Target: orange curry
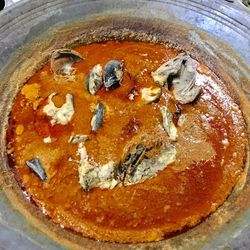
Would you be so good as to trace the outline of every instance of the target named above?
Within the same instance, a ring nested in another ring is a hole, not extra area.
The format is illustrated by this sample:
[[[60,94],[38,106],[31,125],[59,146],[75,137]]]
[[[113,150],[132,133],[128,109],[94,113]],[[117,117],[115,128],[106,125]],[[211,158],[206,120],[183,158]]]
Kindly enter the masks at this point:
[[[49,216],[54,222],[85,236],[101,240],[117,242],[142,242],[159,240],[186,227],[194,226],[221,205],[230,193],[243,172],[247,145],[246,126],[241,111],[226,87],[206,66],[198,64],[197,70],[199,75],[196,80],[201,89],[199,96],[192,103],[180,104],[171,97],[171,88],[162,88],[162,94],[159,100],[149,103],[143,102],[140,95],[142,89],[157,86],[150,74],[165,62],[177,56],[180,52],[164,45],[129,41],[110,41],[108,42],[85,45],[75,49],[84,59],[74,63],[74,79],[70,81],[64,78],[55,79],[49,63],[36,72],[21,89],[15,100],[10,118],[8,133],[8,141],[12,148],[11,158],[13,162],[16,179],[25,192],[45,214]],[[89,139],[84,142],[90,160],[98,165],[111,160],[119,162],[124,156],[124,150],[131,141],[135,142],[143,138],[147,142],[168,139],[168,135],[162,127],[163,122],[160,108],[165,105],[171,112],[179,138],[173,142],[176,151],[176,159],[153,177],[138,183],[126,186],[120,185],[105,189],[97,187],[87,191],[83,189],[79,182],[79,144],[68,143],[70,136],[80,134],[88,135]],[[108,60],[123,60],[123,74],[121,85],[117,88],[109,90],[103,87],[94,96],[88,93],[85,82],[90,71],[97,63],[104,67]],[[44,112],[44,108],[48,103],[48,97],[54,92],[58,94],[53,97],[54,105],[59,108],[65,103],[65,97],[69,92],[74,98],[74,113],[68,124],[51,124],[51,117]],[[102,125],[97,131],[91,131],[91,121],[93,114],[93,107],[101,101],[106,109]],[[24,162],[38,156],[47,174],[47,178],[44,182]],[[132,98],[127,97],[135,88],[138,93]],[[185,115],[185,122],[179,122],[180,115]],[[51,138],[46,143],[45,138]]]

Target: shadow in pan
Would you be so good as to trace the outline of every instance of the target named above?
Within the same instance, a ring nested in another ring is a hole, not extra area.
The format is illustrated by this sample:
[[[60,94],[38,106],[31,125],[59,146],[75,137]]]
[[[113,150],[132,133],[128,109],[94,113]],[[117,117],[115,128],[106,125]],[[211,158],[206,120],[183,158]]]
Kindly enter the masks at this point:
[[[0,10],[2,10],[5,6],[5,1],[4,0],[0,0]]]

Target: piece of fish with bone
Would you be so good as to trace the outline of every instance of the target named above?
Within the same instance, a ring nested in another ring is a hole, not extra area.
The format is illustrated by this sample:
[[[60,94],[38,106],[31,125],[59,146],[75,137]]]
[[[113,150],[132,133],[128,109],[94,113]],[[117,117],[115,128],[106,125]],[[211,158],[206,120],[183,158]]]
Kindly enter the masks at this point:
[[[152,76],[155,82],[161,86],[167,86],[169,90],[173,86],[173,93],[176,100],[182,104],[185,104],[193,102],[197,98],[201,91],[201,87],[196,84],[197,66],[197,62],[193,59],[191,57],[188,53],[181,53],[176,57],[168,61],[163,64],[155,71],[151,73]]]

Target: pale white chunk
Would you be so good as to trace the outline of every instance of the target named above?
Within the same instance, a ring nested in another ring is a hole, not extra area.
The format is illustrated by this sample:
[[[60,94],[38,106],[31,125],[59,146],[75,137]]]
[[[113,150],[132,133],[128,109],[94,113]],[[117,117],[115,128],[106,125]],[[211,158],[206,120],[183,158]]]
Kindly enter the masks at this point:
[[[74,113],[73,95],[71,94],[67,94],[66,97],[66,101],[60,108],[56,107],[53,101],[52,100],[55,95],[57,95],[57,93],[53,92],[48,98],[48,103],[44,108],[43,110],[47,115],[52,117],[51,122],[52,125],[59,124],[63,125],[67,125],[70,121]]]

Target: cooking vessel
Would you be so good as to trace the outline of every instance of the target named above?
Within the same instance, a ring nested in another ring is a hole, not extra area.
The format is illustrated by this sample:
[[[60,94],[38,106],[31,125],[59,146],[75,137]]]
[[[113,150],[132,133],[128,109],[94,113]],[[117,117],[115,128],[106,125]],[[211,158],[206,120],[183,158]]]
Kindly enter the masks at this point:
[[[6,155],[6,145],[5,134],[8,123],[8,117],[15,97],[23,83],[48,60],[52,50],[56,48],[67,47],[73,47],[80,43],[88,43],[114,39],[151,41],[165,43],[178,48],[190,51],[193,57],[209,67],[233,90],[243,111],[246,124],[250,122],[249,105],[250,91],[250,12],[240,2],[230,3],[220,0],[172,0],[140,1],[128,0],[124,1],[98,0],[91,1],[85,0],[33,0],[22,2],[0,13],[0,153],[0,249],[130,249],[201,249],[232,248],[249,249],[250,239],[250,177],[247,171],[249,162],[247,158],[245,173],[226,202],[214,213],[197,226],[162,241],[143,244],[119,244],[97,241],[79,236],[53,223],[25,198],[25,194],[18,187],[9,168]]]

